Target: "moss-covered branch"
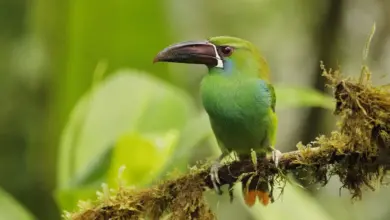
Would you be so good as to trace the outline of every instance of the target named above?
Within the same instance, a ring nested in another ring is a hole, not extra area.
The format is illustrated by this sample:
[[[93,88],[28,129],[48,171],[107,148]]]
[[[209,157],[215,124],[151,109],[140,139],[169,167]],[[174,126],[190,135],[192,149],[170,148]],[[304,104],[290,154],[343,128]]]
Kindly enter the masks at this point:
[[[324,71],[323,75],[330,81],[330,86],[334,89],[335,105],[335,114],[340,116],[339,129],[328,136],[321,136],[308,145],[297,144],[297,151],[287,152],[282,155],[278,169],[268,158],[264,160],[260,159],[255,162],[251,160],[235,161],[227,164],[220,169],[219,174],[221,181],[221,185],[232,185],[240,181],[244,178],[263,178],[268,180],[272,189],[277,184],[286,180],[287,174],[299,172],[303,170],[308,174],[303,177],[311,183],[325,185],[331,176],[337,175],[342,183],[342,187],[350,190],[353,198],[361,198],[363,188],[373,188],[370,183],[374,180],[380,180],[390,166],[390,90],[385,87],[375,87],[371,85],[368,67],[363,66],[361,78],[357,81],[341,78],[338,71],[332,72]],[[212,188],[209,172],[209,165],[206,164],[193,169],[187,174],[158,184],[148,189],[127,189],[122,187],[112,196],[107,189],[104,196],[93,205],[84,206],[78,213],[68,213],[67,217],[74,219],[138,219],[146,217],[153,219],[160,219],[163,215],[170,219],[213,219],[213,215],[203,199],[203,191]]]

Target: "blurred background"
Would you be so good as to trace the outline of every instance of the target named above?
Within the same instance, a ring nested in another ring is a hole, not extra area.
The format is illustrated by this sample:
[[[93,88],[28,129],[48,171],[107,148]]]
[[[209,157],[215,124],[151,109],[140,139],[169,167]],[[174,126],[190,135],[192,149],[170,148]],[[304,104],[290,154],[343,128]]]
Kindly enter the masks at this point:
[[[345,75],[358,77],[362,63],[362,51],[375,21],[377,29],[367,62],[373,72],[374,83],[389,83],[390,60],[390,1],[338,0],[313,1],[309,0],[284,1],[280,0],[244,0],[238,1],[210,0],[114,0],[110,1],[96,0],[0,0],[0,219],[60,219],[63,212],[77,210],[77,200],[93,200],[104,182],[114,189],[117,185],[119,167],[126,166],[122,179],[129,185],[145,187],[173,172],[178,173],[186,172],[189,166],[200,160],[215,158],[219,153],[199,98],[199,84],[206,71],[204,66],[176,64],[152,64],[152,59],[158,51],[175,42],[187,40],[199,40],[218,35],[231,35],[247,39],[255,43],[268,60],[277,92],[277,112],[279,116],[279,127],[276,147],[282,151],[294,150],[297,142],[301,141],[305,144],[320,134],[328,134],[335,126],[335,119],[332,114],[334,104],[324,83],[319,66],[321,60],[330,68],[340,67]],[[251,209],[246,209],[238,195],[232,205],[227,195],[220,197],[206,192],[207,199],[220,219],[319,219],[323,220],[354,219],[390,219],[389,203],[390,191],[385,188],[365,193],[362,201],[352,203],[346,190],[338,191],[342,184],[334,177],[326,187],[310,186],[305,189],[289,184],[282,197],[265,209],[259,205]]]

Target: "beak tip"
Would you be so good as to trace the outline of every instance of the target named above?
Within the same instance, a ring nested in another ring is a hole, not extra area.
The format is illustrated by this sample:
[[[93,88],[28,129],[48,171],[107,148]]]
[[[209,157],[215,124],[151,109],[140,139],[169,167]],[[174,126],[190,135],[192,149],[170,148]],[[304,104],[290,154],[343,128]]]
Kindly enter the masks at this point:
[[[160,59],[159,55],[156,55],[153,60],[153,64],[160,61]]]

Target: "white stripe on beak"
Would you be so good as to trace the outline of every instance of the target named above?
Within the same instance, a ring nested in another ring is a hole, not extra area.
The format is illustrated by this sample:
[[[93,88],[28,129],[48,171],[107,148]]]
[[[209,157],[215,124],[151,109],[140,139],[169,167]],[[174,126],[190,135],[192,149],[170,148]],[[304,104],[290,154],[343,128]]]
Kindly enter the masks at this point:
[[[217,63],[216,67],[219,68],[224,68],[223,60],[221,58],[218,53],[217,48],[214,44],[211,45],[214,47],[216,59],[217,59]]]

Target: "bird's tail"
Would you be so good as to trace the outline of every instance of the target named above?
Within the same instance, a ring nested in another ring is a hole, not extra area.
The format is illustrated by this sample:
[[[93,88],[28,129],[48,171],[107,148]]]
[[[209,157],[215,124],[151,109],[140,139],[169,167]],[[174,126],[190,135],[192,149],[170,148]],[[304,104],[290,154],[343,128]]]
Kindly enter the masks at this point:
[[[267,206],[271,198],[270,196],[268,183],[265,181],[259,179],[259,176],[251,176],[253,177],[248,177],[243,179],[242,182],[242,188],[243,192],[244,200],[247,206],[251,207],[255,204],[257,197],[259,200],[262,205]]]

